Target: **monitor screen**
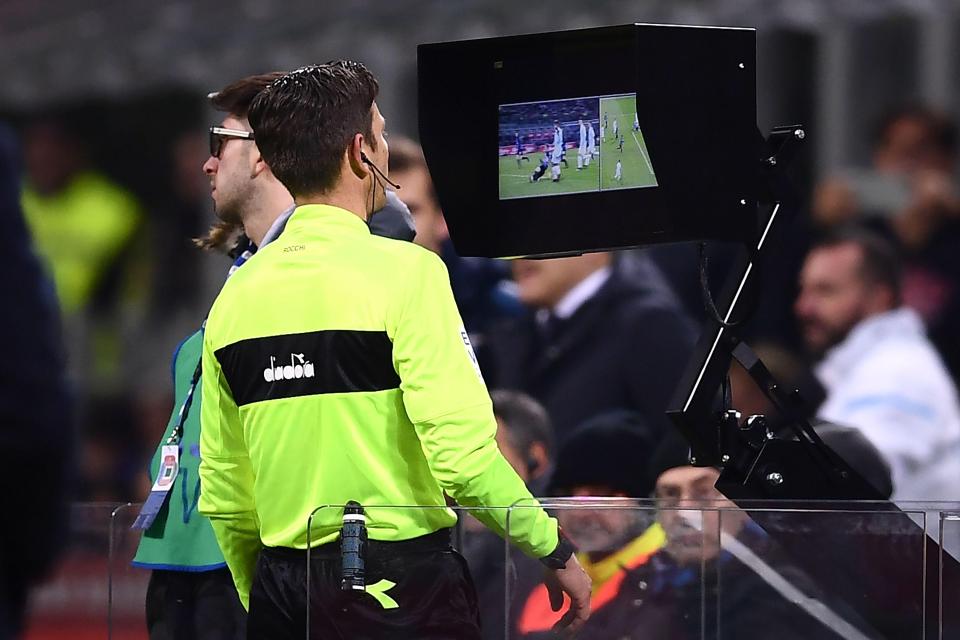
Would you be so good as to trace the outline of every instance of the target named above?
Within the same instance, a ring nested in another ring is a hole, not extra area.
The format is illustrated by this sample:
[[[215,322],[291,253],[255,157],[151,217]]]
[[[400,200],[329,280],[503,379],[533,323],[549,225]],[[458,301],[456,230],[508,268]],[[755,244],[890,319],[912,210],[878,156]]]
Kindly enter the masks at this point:
[[[655,187],[657,182],[653,164],[640,127],[635,94],[620,94],[500,105],[498,110],[499,134],[499,199],[539,197],[620,189]]]

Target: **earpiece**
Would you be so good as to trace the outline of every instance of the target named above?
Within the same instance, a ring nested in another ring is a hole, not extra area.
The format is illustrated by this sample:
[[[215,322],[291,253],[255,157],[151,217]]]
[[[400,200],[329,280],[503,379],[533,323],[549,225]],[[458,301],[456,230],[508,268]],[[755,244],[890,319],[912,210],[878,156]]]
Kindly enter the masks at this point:
[[[400,185],[389,180],[379,168],[366,156],[365,152],[361,150],[360,155],[361,161],[369,166],[378,177],[397,190],[401,189]]]

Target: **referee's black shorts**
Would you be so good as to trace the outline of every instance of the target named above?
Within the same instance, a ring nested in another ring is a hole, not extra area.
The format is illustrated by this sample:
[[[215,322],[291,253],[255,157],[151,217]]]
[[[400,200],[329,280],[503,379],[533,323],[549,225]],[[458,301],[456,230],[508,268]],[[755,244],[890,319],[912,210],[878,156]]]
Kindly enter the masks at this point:
[[[366,583],[369,587],[395,585],[382,591],[386,598],[377,599],[367,592],[342,592],[339,541],[313,548],[310,559],[309,638],[313,640],[480,640],[480,628],[477,598],[465,560],[451,546],[449,529],[444,529],[420,538],[399,542],[369,541],[366,558]],[[250,596],[247,626],[249,640],[304,640],[307,628],[306,551],[286,548],[266,548],[261,551]]]

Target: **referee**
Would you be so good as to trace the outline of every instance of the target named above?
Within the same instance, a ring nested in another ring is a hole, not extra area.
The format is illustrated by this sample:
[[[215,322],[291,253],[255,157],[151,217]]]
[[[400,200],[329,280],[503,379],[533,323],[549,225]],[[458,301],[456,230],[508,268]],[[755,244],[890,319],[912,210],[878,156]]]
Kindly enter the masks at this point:
[[[260,251],[228,281],[210,312],[203,344],[201,512],[209,517],[248,614],[248,638],[303,638],[309,602],[310,638],[471,639],[480,637],[476,596],[462,558],[450,547],[450,530],[457,518],[445,504],[444,491],[496,531],[505,535],[508,523],[504,507],[532,497],[495,445],[496,424],[488,395],[454,303],[446,270],[437,256],[417,246],[372,236],[366,222],[384,201],[388,152],[383,118],[374,100],[379,86],[369,70],[357,63],[342,61],[300,69],[273,82],[254,99],[248,117],[264,159],[298,205],[278,239]],[[565,591],[572,603],[557,625],[576,631],[589,616],[590,582],[552,519],[539,507],[514,509],[509,524],[510,541],[546,564],[552,604],[559,610]],[[361,503],[367,516],[366,592],[342,592],[339,534],[347,501]],[[311,565],[306,567],[307,521],[313,511]]]

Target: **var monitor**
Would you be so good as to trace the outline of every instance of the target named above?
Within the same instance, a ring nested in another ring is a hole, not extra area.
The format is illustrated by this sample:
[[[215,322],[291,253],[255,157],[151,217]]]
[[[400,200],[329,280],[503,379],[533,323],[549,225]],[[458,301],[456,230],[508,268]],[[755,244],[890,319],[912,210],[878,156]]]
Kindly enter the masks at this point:
[[[559,255],[688,240],[721,240],[748,243],[755,237],[759,142],[756,126],[755,33],[753,29],[643,25],[622,26],[422,45],[418,49],[420,139],[454,245],[460,255],[498,257]]]

